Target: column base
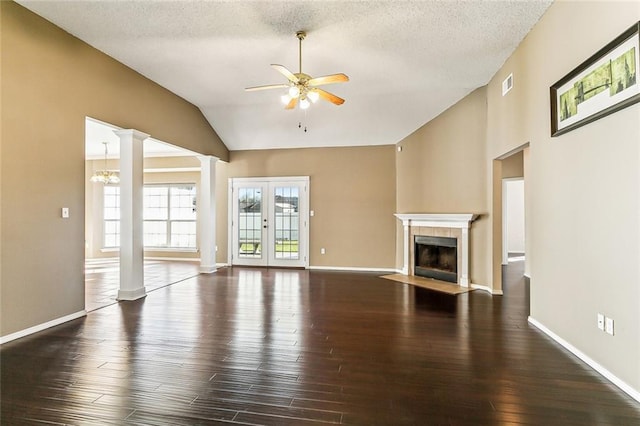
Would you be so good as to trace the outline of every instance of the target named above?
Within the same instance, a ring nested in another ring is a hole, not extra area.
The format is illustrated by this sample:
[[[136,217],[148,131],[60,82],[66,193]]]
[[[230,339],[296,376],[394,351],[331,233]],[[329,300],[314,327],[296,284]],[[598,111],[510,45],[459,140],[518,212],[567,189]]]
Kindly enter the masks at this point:
[[[209,266],[205,265],[200,265],[199,269],[199,273],[208,274],[210,274],[216,272],[217,268],[216,265]]]
[[[144,286],[134,290],[123,290],[121,289],[118,291],[117,300],[123,300],[129,301],[136,300],[147,296],[146,291]]]

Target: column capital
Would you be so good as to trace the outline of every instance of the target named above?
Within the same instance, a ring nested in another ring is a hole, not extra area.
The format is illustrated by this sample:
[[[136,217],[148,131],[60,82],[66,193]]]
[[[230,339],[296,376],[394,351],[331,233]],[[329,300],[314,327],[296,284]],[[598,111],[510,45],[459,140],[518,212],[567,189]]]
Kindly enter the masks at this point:
[[[122,129],[120,130],[115,130],[113,131],[116,135],[122,139],[123,138],[130,137],[131,139],[140,140],[142,141],[150,137],[150,135],[134,129]]]
[[[197,157],[199,161],[203,164],[207,162],[214,162],[214,163],[220,160],[219,158],[214,156],[208,155],[198,155]]]

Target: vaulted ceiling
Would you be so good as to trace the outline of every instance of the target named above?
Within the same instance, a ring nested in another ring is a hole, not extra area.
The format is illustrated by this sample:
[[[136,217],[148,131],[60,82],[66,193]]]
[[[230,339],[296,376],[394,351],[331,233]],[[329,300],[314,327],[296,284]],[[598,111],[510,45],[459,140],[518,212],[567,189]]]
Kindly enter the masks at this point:
[[[230,150],[395,144],[475,89],[487,83],[549,6],[551,0],[463,1],[325,1],[303,0],[275,1],[150,1],[45,1],[17,0],[24,6],[199,107],[202,112]],[[287,82],[283,76],[271,68],[269,64],[282,64],[294,72],[298,72],[298,29],[308,32],[303,44],[302,68],[305,73],[316,76],[341,72],[349,75],[349,82],[322,87],[347,100],[341,107],[320,100],[306,110],[285,110],[280,98],[285,89],[245,92],[244,87]]]

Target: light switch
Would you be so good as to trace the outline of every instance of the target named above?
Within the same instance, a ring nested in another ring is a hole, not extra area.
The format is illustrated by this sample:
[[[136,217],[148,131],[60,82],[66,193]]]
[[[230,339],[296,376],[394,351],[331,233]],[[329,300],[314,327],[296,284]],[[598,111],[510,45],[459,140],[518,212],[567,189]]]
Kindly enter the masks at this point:
[[[61,210],[61,214],[62,218],[69,218],[70,216],[69,208],[65,207],[64,206]]]
[[[605,329],[606,333],[611,334],[609,335],[614,335],[614,320],[611,318],[605,318]]]

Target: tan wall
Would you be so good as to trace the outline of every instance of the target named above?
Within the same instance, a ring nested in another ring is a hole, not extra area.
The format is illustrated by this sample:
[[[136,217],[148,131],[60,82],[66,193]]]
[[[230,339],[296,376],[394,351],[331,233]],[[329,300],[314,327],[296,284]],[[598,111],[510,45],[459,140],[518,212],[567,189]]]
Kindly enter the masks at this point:
[[[455,105],[402,141],[398,145],[402,147],[402,151],[396,153],[396,170],[397,212],[402,213],[471,213],[482,214],[481,218],[473,223],[470,233],[470,278],[472,283],[487,285],[489,281],[488,267],[489,261],[486,248],[487,244],[488,221],[486,199],[487,186],[485,157],[486,147],[486,102],[485,89],[481,88],[473,92]],[[402,240],[398,237],[398,253],[402,253]],[[398,256],[395,261],[398,268],[402,266],[402,260]],[[400,226],[397,231],[402,235]]]
[[[637,261],[640,257],[640,202],[640,105],[637,104],[558,137],[550,138],[549,87],[640,19],[640,2],[578,2],[556,1],[488,85],[488,162],[530,141],[527,163],[527,224],[528,254],[531,258],[531,316],[640,393],[640,274]],[[596,329],[596,313],[602,313],[615,320],[615,337]],[[501,96],[501,82],[513,71],[514,87],[506,97]]]
[[[1,78],[2,128],[1,183],[2,187],[1,228],[1,336],[84,310],[84,197],[85,185],[84,132],[85,117],[89,116],[126,128],[136,128],[157,138],[200,153],[228,159],[228,151],[197,108],[13,2],[1,1]],[[60,207],[70,207],[70,219],[60,218]]]
[[[377,268],[395,269],[395,171],[393,146],[272,150],[264,151],[231,151],[231,160],[227,167],[227,177],[310,176],[310,209],[316,213],[310,220],[310,266],[323,266]],[[322,247],[326,249],[326,255],[319,254]],[[223,236],[218,235],[219,243]],[[219,182],[219,190],[223,182]]]
[[[520,151],[502,160],[502,179],[513,178],[520,178],[524,176],[524,172],[523,151]]]

